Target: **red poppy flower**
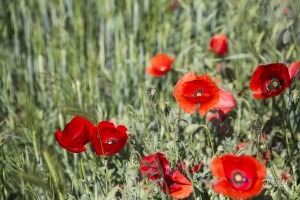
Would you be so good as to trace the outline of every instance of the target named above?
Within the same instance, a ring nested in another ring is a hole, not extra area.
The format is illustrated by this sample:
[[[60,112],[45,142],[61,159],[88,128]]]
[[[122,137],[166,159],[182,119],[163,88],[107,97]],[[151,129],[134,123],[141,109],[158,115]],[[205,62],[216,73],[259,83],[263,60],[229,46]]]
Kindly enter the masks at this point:
[[[188,170],[191,175],[193,175],[193,173],[195,173],[199,171],[203,165],[203,162],[198,163],[197,165],[193,166],[194,167],[189,166]],[[184,172],[186,168],[186,163],[184,162],[182,162],[178,160],[177,163],[177,167],[180,172]]]
[[[145,71],[149,74],[153,76],[160,76],[164,75],[170,71],[172,63],[173,62],[175,58],[171,58],[169,57],[165,54],[157,54],[150,60],[151,66],[147,68],[146,69]]]
[[[163,192],[167,191],[167,192],[171,197],[176,198],[185,198],[189,196],[193,190],[193,188],[191,182],[177,170],[171,171],[170,172],[170,168],[169,163],[164,154],[160,153],[155,154],[143,157],[141,161],[140,162],[140,166],[141,172],[143,176],[148,178],[151,180],[157,180],[162,178],[164,182],[157,182],[157,185],[161,187]]]
[[[253,157],[248,155],[238,156],[232,154],[228,154],[220,157],[215,157],[212,161],[210,165],[211,170],[213,175],[220,179],[213,184],[213,190],[218,193],[234,198],[240,199],[249,198],[258,195],[261,191],[263,187],[263,181],[266,176],[266,167],[258,161]]]
[[[224,55],[224,54],[228,53],[228,45],[227,36],[222,34],[218,34],[218,35],[213,36],[210,41],[210,50],[220,56]]]
[[[158,153],[143,157],[141,161],[140,162],[140,169],[143,176],[147,177],[151,180],[156,180],[164,177],[164,174],[168,174],[170,170],[170,168],[169,163],[164,154],[163,154],[159,152]]]
[[[103,121],[98,124],[98,126],[94,128],[91,137],[91,143],[97,155],[101,155],[110,156],[117,153],[126,145],[128,137],[127,132],[126,134],[127,129],[126,127],[122,125],[118,125],[117,127],[112,123],[107,121]]]
[[[261,99],[266,98],[274,97],[282,93],[286,88],[290,86],[291,82],[290,76],[288,70],[288,69],[285,64],[281,63],[273,63],[271,64],[265,65],[261,65],[256,68],[253,74],[249,84],[249,88],[254,92],[255,92],[252,97]]]
[[[243,143],[239,143],[236,147],[236,151],[238,151],[245,148],[249,146],[249,143],[247,142],[241,142]]]
[[[90,141],[90,134],[93,128],[93,124],[86,119],[79,116],[76,116],[66,125],[63,131],[57,130],[55,133],[55,137],[58,143],[64,148],[69,151],[74,153],[78,153],[86,150],[87,149],[83,146]]]
[[[179,105],[184,111],[188,113],[192,113],[196,110],[197,104],[200,104],[198,111],[201,115],[203,115],[217,104],[219,100],[219,89],[215,83],[211,80],[209,76],[205,74],[201,76],[197,76],[196,74],[192,73],[188,73],[183,76],[177,83],[174,88],[173,94],[176,100]]]
[[[291,63],[291,64],[288,69],[289,75],[290,75],[290,79],[293,80],[295,77],[297,73],[300,69],[300,62],[295,62]],[[300,77],[300,74],[297,76]]]

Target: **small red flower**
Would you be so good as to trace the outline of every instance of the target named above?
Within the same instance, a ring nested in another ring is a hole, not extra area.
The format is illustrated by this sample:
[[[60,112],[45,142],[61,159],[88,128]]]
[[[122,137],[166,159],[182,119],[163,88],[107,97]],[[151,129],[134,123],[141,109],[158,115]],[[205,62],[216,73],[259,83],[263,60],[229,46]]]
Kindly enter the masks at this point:
[[[292,182],[291,175],[290,174],[286,172],[282,172],[280,177],[280,181],[284,181],[288,183]]]
[[[258,161],[253,157],[248,155],[238,156],[232,154],[228,154],[220,157],[215,157],[212,161],[210,165],[211,170],[213,175],[220,179],[213,184],[213,190],[218,193],[222,194],[229,197],[240,199],[249,198],[258,195],[261,191],[263,187],[263,181],[266,176],[266,167]]]
[[[289,76],[290,74],[290,78],[292,81],[295,77],[297,73],[300,69],[300,62],[293,62],[288,68]],[[297,76],[300,77],[300,74]]]
[[[78,153],[86,150],[87,149],[83,146],[90,141],[90,134],[93,128],[93,124],[86,119],[79,116],[76,116],[66,125],[63,131],[57,130],[55,133],[55,137],[58,143],[64,148],[69,151],[74,153]]]
[[[94,127],[91,137],[91,143],[97,155],[102,155],[109,156],[113,155],[117,153],[126,145],[128,137],[127,132],[126,134],[127,129],[126,127],[122,125],[118,125],[117,127],[112,123],[107,121],[103,121],[99,123],[97,127]]]
[[[150,60],[151,66],[147,68],[146,69],[145,71],[149,74],[153,76],[160,76],[164,75],[170,71],[171,69],[172,62],[173,62],[175,58],[171,58],[169,57],[165,54],[157,54]]]
[[[219,89],[215,83],[211,79],[208,75],[205,74],[201,76],[197,76],[196,74],[192,73],[188,73],[183,76],[177,83],[174,88],[173,94],[177,102],[184,112],[192,113],[196,110],[197,104],[200,104],[198,111],[203,116],[207,111],[211,109],[218,103],[219,99]]]
[[[193,175],[193,173],[195,173],[199,171],[204,164],[205,163],[201,162],[196,165],[192,167],[190,165],[188,169],[188,170],[191,175]],[[180,172],[184,172],[186,168],[186,165],[188,165],[184,162],[182,162],[178,160],[177,163],[177,167]]]
[[[288,69],[285,64],[281,63],[273,63],[271,64],[265,65],[261,65],[256,68],[253,74],[249,84],[249,88],[254,92],[255,92],[252,97],[261,99],[274,97],[282,93],[286,88],[290,86],[291,82],[290,76],[288,70]]]
[[[213,36],[210,41],[210,50],[220,56],[222,56],[227,53],[228,53],[228,45],[227,36],[222,34],[218,34],[218,35]]]
[[[241,142],[243,143],[239,143],[236,147],[236,151],[238,151],[245,148],[249,146],[249,143],[247,142]]]
[[[176,198],[186,198],[192,193],[193,189],[191,182],[177,170],[170,171],[170,168],[169,163],[164,154],[160,153],[156,153],[148,156],[143,157],[141,161],[140,162],[140,169],[143,176],[148,178],[151,180],[157,180],[162,178],[163,182],[161,184],[158,180],[157,185],[161,187],[163,192],[167,191],[167,192],[171,197]]]

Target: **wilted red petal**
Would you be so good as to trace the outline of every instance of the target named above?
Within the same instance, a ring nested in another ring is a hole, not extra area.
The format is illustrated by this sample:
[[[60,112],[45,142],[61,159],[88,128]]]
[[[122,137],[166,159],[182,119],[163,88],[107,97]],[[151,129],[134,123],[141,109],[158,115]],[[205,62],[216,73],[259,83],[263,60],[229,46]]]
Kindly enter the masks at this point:
[[[288,69],[285,64],[281,63],[274,63],[266,65],[261,65],[256,68],[253,74],[249,84],[249,88],[254,92],[253,97],[262,99],[265,98],[269,98],[274,97],[282,93],[286,88],[290,86],[291,82],[290,76],[288,72]],[[275,87],[273,84],[276,84],[276,89]]]
[[[107,121],[103,121],[98,124],[98,127],[95,127],[92,134],[91,139],[91,143],[97,155],[101,155],[110,156],[115,154],[119,152],[125,146],[127,142],[128,136],[126,132],[127,128],[125,126],[121,125],[117,126],[117,128],[114,127],[116,126],[112,123]]]
[[[193,191],[193,188],[191,182],[177,170],[171,172],[165,176],[165,181],[167,185],[168,188],[167,191],[170,196],[174,198],[180,198],[180,199],[188,197]]]
[[[237,156],[232,154],[222,155],[224,156],[214,158],[210,166],[213,175],[221,179],[215,182],[213,186],[214,191],[233,198],[249,198],[257,195],[261,192],[263,185],[263,180],[266,175],[266,169],[264,165],[257,161],[254,157],[245,155],[241,156]]]
[[[168,174],[170,170],[169,162],[168,161],[163,153],[158,152],[158,153],[146,156],[141,159],[140,164],[140,168],[142,175],[152,180],[154,180],[165,177],[164,176],[164,174]]]
[[[228,53],[228,44],[226,35],[220,34],[213,36],[210,41],[210,50],[220,56],[224,55],[224,54]]]
[[[64,148],[69,151],[74,153],[78,153],[86,150],[87,149],[83,146],[90,141],[90,133],[93,128],[93,124],[86,119],[79,116],[76,116],[66,125],[63,131],[64,132],[58,131],[56,131],[55,136],[56,139],[59,144]]]

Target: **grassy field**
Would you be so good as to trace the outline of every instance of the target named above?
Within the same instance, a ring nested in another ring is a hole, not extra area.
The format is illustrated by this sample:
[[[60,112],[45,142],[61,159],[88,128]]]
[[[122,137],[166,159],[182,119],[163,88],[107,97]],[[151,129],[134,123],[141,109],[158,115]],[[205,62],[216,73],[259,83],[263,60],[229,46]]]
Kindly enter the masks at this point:
[[[236,153],[236,146],[242,142],[249,142],[251,147],[237,153],[240,154],[257,155],[257,159],[263,161],[263,152],[270,151],[270,158],[266,161],[267,175],[262,193],[252,199],[297,199],[300,192],[300,132],[299,79],[280,96],[263,100],[253,98],[248,86],[253,72],[258,65],[279,62],[289,64],[300,59],[300,3],[296,0],[256,0],[252,1],[244,0],[179,0],[177,6],[169,6],[176,1],[164,0],[159,1],[149,0],[93,0],[89,1],[69,0],[2,0],[0,6],[0,199],[172,199],[153,183],[142,177],[139,162],[143,156],[162,151],[167,156],[172,168],[176,167],[177,160],[187,161],[192,165],[203,162],[201,171],[187,178],[193,183],[194,191],[188,199],[230,199],[214,192],[211,185],[214,180],[209,168],[212,157],[226,153]],[[233,93],[238,105],[226,116],[226,120],[216,125],[197,113],[187,114],[181,110],[173,96],[173,87],[182,75],[191,71],[200,75],[205,73],[219,80],[219,86]],[[100,121],[112,120],[127,127],[129,138],[127,145],[120,153],[109,157],[97,156],[89,146],[87,151],[77,154],[66,151],[56,141],[54,136],[55,130],[63,130],[66,124],[76,115],[83,116],[96,124]],[[150,60],[156,53],[165,53],[176,58],[169,73],[161,77],[154,77],[145,73],[145,68],[150,65]],[[229,42],[229,53],[223,57],[216,57],[209,49],[209,41],[212,36],[221,33],[227,35]],[[262,143],[257,142],[262,133],[267,135],[268,139]],[[281,180],[282,173],[287,174],[291,181]],[[225,65],[226,70],[219,72],[216,65]]]

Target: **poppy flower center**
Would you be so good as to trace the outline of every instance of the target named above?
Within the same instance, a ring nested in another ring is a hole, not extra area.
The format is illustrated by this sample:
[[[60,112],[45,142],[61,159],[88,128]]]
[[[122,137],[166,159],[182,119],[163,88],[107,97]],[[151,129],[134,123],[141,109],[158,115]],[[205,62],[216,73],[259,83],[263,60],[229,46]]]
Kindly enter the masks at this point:
[[[114,138],[110,138],[110,139],[105,142],[105,143],[111,145],[109,144],[113,144],[116,143],[116,139]]]
[[[210,86],[206,86],[204,82],[202,81],[198,81],[198,80],[196,81],[191,81],[183,83],[182,88],[182,93],[183,97],[189,101],[197,104],[198,103],[203,103],[207,101],[213,97],[213,93],[209,92],[211,91],[211,87]]]
[[[167,70],[168,68],[165,66],[160,66],[159,71],[163,72]]]
[[[194,97],[198,97],[203,95],[203,93],[201,89],[198,89],[193,95]]]
[[[237,172],[235,174],[234,172],[233,178],[233,182],[238,183],[236,184],[241,184],[241,183],[246,181],[246,180],[241,173]]]
[[[245,176],[246,175],[241,172],[238,171],[233,173],[230,179],[230,181],[236,189],[243,190],[245,190],[251,187],[252,185],[252,181]]]
[[[270,90],[276,91],[279,90],[281,85],[279,80],[276,78],[275,78],[271,79],[271,81],[267,84],[266,88],[267,86],[267,90],[271,91]]]

